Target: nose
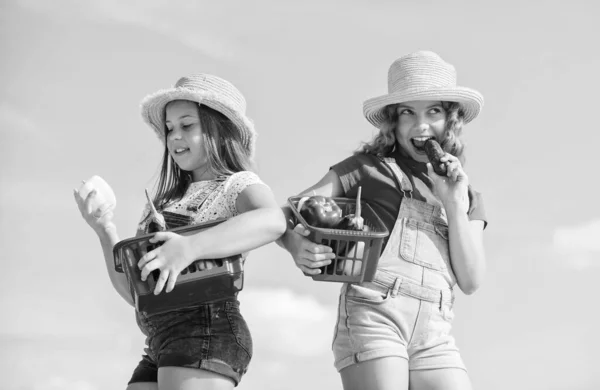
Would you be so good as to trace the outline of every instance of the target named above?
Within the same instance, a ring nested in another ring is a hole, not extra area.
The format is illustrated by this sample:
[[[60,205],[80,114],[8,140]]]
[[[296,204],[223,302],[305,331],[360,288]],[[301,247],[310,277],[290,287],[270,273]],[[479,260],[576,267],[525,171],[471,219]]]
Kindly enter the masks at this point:
[[[415,126],[418,131],[421,132],[427,131],[429,129],[430,125],[429,121],[426,115],[422,114],[418,114],[415,122]]]
[[[181,139],[181,133],[178,129],[176,125],[169,133],[168,132],[167,139],[170,141]]]

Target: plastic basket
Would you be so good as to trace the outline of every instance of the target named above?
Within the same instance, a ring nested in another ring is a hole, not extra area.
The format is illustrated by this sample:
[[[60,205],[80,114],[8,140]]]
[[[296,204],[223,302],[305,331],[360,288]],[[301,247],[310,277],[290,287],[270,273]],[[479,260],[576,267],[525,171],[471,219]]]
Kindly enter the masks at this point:
[[[383,248],[383,241],[389,234],[388,230],[374,210],[366,202],[361,201],[362,210],[361,215],[370,231],[355,231],[315,227],[308,224],[298,211],[297,207],[299,200],[303,197],[298,196],[287,199],[296,219],[296,223],[302,223],[310,232],[308,239],[314,242],[331,247],[336,255],[331,264],[321,268],[321,274],[315,275],[309,275],[316,281],[359,283],[373,280],[381,252]],[[356,200],[345,198],[333,198],[345,215],[355,213]]]
[[[172,292],[166,293],[164,289],[158,296],[153,293],[159,274],[158,270],[153,271],[145,281],[141,281],[141,271],[137,266],[139,259],[145,254],[163,244],[148,242],[155,235],[152,233],[124,240],[117,243],[113,249],[115,268],[118,272],[124,272],[129,283],[131,294],[137,310],[149,314],[154,314],[232,297],[243,289],[243,278],[242,255],[237,255],[221,259],[212,259],[215,265],[212,269],[198,270],[198,261],[194,262],[180,274]],[[204,223],[167,230],[182,235],[190,235],[217,225],[227,219],[219,219]]]

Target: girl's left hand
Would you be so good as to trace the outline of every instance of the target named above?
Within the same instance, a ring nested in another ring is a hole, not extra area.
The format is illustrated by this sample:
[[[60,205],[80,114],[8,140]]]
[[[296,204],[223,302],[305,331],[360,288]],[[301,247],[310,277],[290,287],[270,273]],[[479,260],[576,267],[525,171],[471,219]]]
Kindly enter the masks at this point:
[[[141,270],[141,278],[144,282],[153,270],[160,270],[160,275],[157,281],[154,293],[156,296],[160,293],[166,284],[166,293],[172,291],[179,275],[182,271],[193,262],[193,260],[187,238],[172,232],[157,232],[150,240],[151,243],[164,242],[161,246],[145,254],[138,262],[138,266]]]
[[[447,172],[446,176],[441,176],[435,173],[431,164],[427,162],[428,175],[432,182],[434,195],[441,201],[445,208],[456,206],[468,208],[468,177],[464,170],[458,158],[448,153],[439,160],[446,165]]]

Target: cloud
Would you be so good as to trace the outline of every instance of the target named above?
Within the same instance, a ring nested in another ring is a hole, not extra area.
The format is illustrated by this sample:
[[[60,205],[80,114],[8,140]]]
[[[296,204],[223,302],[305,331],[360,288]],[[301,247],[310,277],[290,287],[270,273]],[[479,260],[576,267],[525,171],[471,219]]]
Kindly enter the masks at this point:
[[[240,300],[242,304],[241,310],[249,325],[254,341],[254,345],[258,348],[267,347],[275,356],[290,355],[300,357],[308,357],[320,355],[324,353],[329,354],[330,345],[337,314],[337,307],[321,304],[312,296],[298,294],[289,289],[281,288],[246,288],[242,293]]]
[[[553,246],[556,252],[561,255],[562,260],[569,266],[578,269],[584,269],[595,266],[600,266],[600,218],[580,225],[557,228],[554,233],[553,240]]]
[[[19,5],[24,8],[63,18],[78,18],[82,16],[101,23],[110,22],[136,26],[152,31],[175,40],[192,49],[218,60],[228,60],[234,57],[233,43],[228,41],[223,34],[215,34],[216,27],[222,23],[218,18],[209,18],[205,15],[210,14],[210,2],[202,5],[197,2],[190,2],[186,0],[93,0],[85,2],[81,2],[74,0],[61,0],[50,2],[43,0],[18,0]]]

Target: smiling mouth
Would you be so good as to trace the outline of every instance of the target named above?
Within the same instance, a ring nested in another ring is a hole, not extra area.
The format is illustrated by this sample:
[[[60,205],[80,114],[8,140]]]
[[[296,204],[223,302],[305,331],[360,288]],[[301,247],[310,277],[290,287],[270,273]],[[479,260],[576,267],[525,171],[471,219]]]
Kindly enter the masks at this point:
[[[425,153],[425,149],[424,148],[426,141],[430,139],[434,139],[436,137],[430,136],[422,136],[418,137],[414,137],[409,140],[417,152],[421,153]]]
[[[189,148],[175,148],[172,153],[177,156],[181,155],[189,151]]]

